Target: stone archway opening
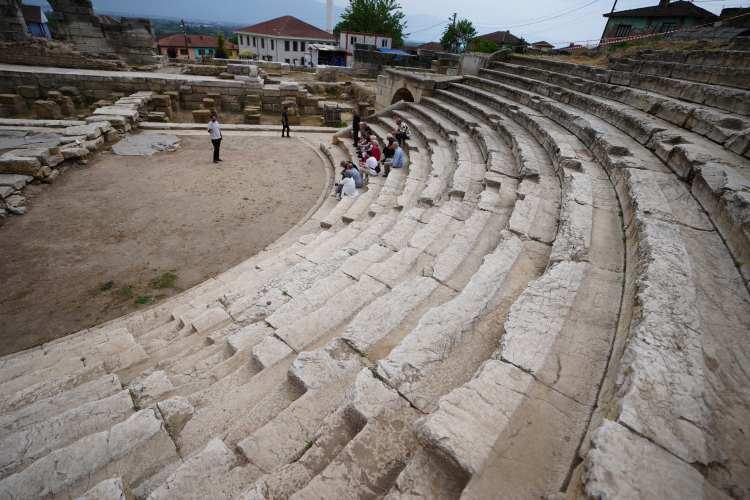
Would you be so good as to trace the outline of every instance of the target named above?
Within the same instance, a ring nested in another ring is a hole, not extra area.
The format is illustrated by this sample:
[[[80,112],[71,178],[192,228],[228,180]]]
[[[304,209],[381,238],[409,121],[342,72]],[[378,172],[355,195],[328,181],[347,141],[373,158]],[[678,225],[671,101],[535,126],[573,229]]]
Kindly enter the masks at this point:
[[[404,87],[395,92],[391,104],[394,104],[400,101],[410,102],[414,102],[414,98],[412,94],[408,89]]]

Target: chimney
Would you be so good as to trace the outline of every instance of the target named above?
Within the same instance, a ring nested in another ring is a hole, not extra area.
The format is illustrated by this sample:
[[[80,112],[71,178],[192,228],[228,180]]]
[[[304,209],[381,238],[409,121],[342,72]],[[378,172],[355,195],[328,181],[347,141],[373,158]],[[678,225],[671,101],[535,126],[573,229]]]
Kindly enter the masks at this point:
[[[669,5],[670,1],[671,0],[660,0],[659,4],[659,8],[665,8]]]
[[[326,0],[326,29],[329,33],[333,33],[333,0]]]

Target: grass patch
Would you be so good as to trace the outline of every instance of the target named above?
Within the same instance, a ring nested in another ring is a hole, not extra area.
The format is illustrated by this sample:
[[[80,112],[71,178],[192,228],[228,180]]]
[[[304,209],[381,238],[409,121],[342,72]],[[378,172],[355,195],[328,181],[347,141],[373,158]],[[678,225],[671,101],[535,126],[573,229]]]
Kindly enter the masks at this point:
[[[150,304],[154,302],[154,298],[152,296],[146,295],[141,295],[136,298],[135,303],[139,305],[146,305]]]
[[[112,289],[114,285],[114,282],[111,280],[106,282],[100,286],[99,291],[102,292],[108,291]]]
[[[132,298],[134,294],[133,290],[131,286],[127,285],[120,288],[117,293],[122,297],[127,299]]]
[[[156,289],[175,288],[175,284],[177,279],[177,275],[172,272],[164,272],[159,276],[155,278],[150,281],[150,286]]]

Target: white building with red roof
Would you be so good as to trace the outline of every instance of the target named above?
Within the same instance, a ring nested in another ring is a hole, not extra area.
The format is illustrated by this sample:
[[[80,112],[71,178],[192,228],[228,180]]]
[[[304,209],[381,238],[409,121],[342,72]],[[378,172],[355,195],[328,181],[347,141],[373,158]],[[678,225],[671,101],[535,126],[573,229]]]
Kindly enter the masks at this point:
[[[235,31],[238,36],[240,54],[249,51],[256,55],[259,59],[268,61],[283,62],[296,65],[305,65],[310,63],[310,53],[307,47],[311,44],[319,44],[336,45],[336,39],[332,34],[325,31],[292,16],[284,16],[246,27]]]

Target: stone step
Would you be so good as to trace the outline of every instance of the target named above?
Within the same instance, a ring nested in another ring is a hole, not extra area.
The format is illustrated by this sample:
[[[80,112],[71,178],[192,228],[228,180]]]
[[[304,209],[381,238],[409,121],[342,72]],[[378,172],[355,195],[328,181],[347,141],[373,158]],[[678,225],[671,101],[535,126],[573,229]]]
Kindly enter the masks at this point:
[[[518,238],[506,233],[494,252],[486,256],[482,265],[459,295],[447,303],[429,310],[420,320],[416,328],[404,338],[398,346],[384,359],[378,362],[378,374],[391,386],[395,388],[416,406],[424,411],[434,404],[419,394],[418,389],[421,380],[429,374],[432,365],[440,362],[450,356],[453,346],[460,342],[469,334],[473,323],[497,302],[506,279],[523,250],[523,244]]]
[[[742,200],[747,197],[750,175],[750,163],[697,134],[683,130],[661,119],[652,117],[644,112],[612,104],[612,101],[569,90],[559,89],[569,96],[568,102],[593,113],[598,117],[613,123],[654,152],[679,175],[691,183],[693,193],[709,213],[739,261],[746,280],[750,280],[750,266],[746,265],[750,243],[741,227],[746,215],[746,205]],[[544,90],[552,87],[556,92],[559,87],[547,86],[541,82],[535,82],[533,88]],[[646,132],[639,134],[638,124],[654,122]]]
[[[305,452],[322,422],[339,404],[345,390],[363,366],[357,356],[352,356],[351,350],[344,343],[330,343],[326,348],[311,352],[301,353],[290,369],[290,375],[306,388],[305,394],[288,406],[272,420],[238,443],[237,447],[249,462],[266,472],[271,472],[277,468],[291,462]]]
[[[152,409],[146,409],[139,412],[108,430],[89,435],[70,445],[54,451],[35,462],[25,469],[0,481],[0,496],[7,498],[75,497],[87,491],[101,481],[116,475],[122,478],[125,483],[133,487],[155,473],[163,466],[178,459],[174,445]]]
[[[606,83],[594,82],[579,78],[572,78],[563,74],[544,70],[533,73],[536,78],[540,76],[556,84],[575,89],[595,96],[613,100],[663,119],[679,127],[684,127],[726,146],[738,133],[744,136],[750,127],[750,119],[736,114],[729,113],[701,105],[689,103],[648,91]],[[516,77],[515,81],[522,82],[521,77]],[[744,151],[735,151],[742,155]],[[528,83],[533,84],[527,77]]]
[[[101,363],[95,363],[84,367],[74,372],[60,376],[54,376],[53,372],[51,377],[35,384],[26,387],[4,398],[0,407],[0,412],[4,414],[15,411],[39,401],[56,396],[77,386],[91,381],[107,374],[107,372]]]
[[[320,221],[320,226],[323,228],[330,228],[335,226],[341,222],[343,216],[351,207],[354,203],[357,197],[347,196],[343,196],[336,206]]]
[[[626,237],[645,253],[641,258],[631,252],[629,270],[638,269],[638,275],[629,277],[630,282],[649,283],[636,292],[639,306],[636,310],[627,301],[626,314],[633,314],[627,345],[619,347],[614,355],[620,362],[614,372],[622,374],[615,385],[615,373],[608,373],[606,396],[612,398],[618,387],[630,387],[624,395],[629,400],[616,402],[621,408],[633,408],[621,412],[622,422],[689,463],[712,461],[710,450],[722,449],[729,474],[718,481],[731,488],[744,483],[737,465],[744,461],[741,443],[745,439],[730,431],[716,432],[718,428],[725,429],[723,422],[746,419],[737,405],[725,406],[717,401],[712,388],[699,399],[691,395],[696,387],[721,387],[720,392],[741,394],[716,378],[726,381],[743,379],[734,361],[719,362],[724,374],[720,376],[709,370],[693,371],[693,366],[703,367],[703,361],[696,361],[696,351],[687,347],[694,345],[698,337],[708,336],[701,343],[733,344],[734,332],[746,330],[745,321],[739,312],[748,309],[738,305],[748,294],[727,250],[715,232],[675,222],[679,220],[699,220],[700,209],[695,200],[675,196],[676,204],[688,209],[676,212],[658,200],[670,200],[670,195],[657,186],[625,182],[615,183],[620,199],[624,201],[625,219],[631,220]],[[593,152],[610,173],[645,170],[641,166],[631,163],[633,156],[623,156],[617,143],[622,137],[599,122],[577,112],[574,122],[563,106],[546,101],[537,109],[567,127],[583,141],[591,141],[592,124],[607,130],[607,134],[597,136]],[[695,427],[680,425],[685,418],[692,422],[713,421],[715,425]],[[701,326],[716,321],[724,323],[730,318],[728,327],[717,330]],[[628,189],[635,189],[642,200],[635,205],[630,197]],[[726,269],[720,272],[706,270],[707,261]],[[652,217],[646,206],[665,208]],[[666,408],[654,408],[655,401],[670,401]],[[631,145],[633,152],[643,159],[645,154]],[[671,349],[675,342],[686,347],[679,351]],[[653,364],[642,359],[670,360]],[[657,396],[669,385],[669,395]],[[525,104],[538,105],[535,100],[526,100]],[[673,290],[680,290],[680,297],[672,296]],[[646,332],[646,325],[660,326]],[[600,403],[602,407],[615,403],[608,401]],[[663,300],[669,301],[672,306],[664,307]],[[699,297],[713,297],[706,302]],[[674,394],[686,395],[675,399]],[[636,300],[632,294],[627,300]]]
[[[221,439],[215,438],[208,442],[205,448],[183,462],[166,480],[163,484],[156,489],[148,496],[148,500],[184,499],[219,498],[232,498],[255,480],[259,471],[251,466],[238,466],[237,457],[224,443]]]
[[[101,328],[97,330],[87,330],[71,336],[61,338],[36,348],[21,352],[3,359],[0,368],[0,385],[3,389],[1,394],[9,394],[18,389],[48,378],[43,370],[56,366],[58,374],[68,373],[93,362],[103,363],[110,372],[124,368],[141,360],[144,354],[129,332],[122,328]],[[71,358],[78,358],[77,364]],[[66,363],[64,368],[60,362]]]
[[[303,318],[292,324],[276,331],[276,335],[297,352],[304,350],[309,345],[319,339],[327,332],[339,325],[377,297],[385,293],[386,289],[385,285],[367,276],[362,276],[360,280],[355,284],[347,295],[346,306],[342,307],[342,304],[337,301],[332,301]]]
[[[38,400],[15,411],[8,412],[0,415],[0,438],[38,423],[52,418],[69,410],[97,400],[103,399],[116,393],[123,388],[117,375],[104,375],[93,380],[71,388],[50,397]]]
[[[440,131],[443,137],[447,139],[453,150],[455,164],[450,183],[450,194],[464,197],[469,192],[469,199],[474,199],[480,189],[479,184],[483,180],[485,168],[484,159],[478,146],[472,136],[454,125],[449,115],[444,116],[425,106],[411,104],[406,108]]]
[[[535,91],[553,87],[556,92],[566,87],[580,91],[579,96],[590,94],[595,98],[602,98],[618,102],[635,109],[630,112],[637,114],[638,110],[645,114],[655,116],[679,127],[683,127],[733,150],[737,144],[732,141],[738,136],[746,137],[750,130],[750,118],[728,113],[712,108],[680,101],[651,92],[602,83],[596,83],[578,78],[572,79],[564,75],[547,71],[535,71],[531,76],[549,81],[555,85],[546,84],[538,80],[503,72],[484,70],[481,74],[505,79],[508,83]],[[523,66],[511,67],[515,71],[525,71]],[[734,151],[739,154],[743,154],[742,150]],[[591,98],[583,100],[591,102]]]
[[[242,436],[246,436],[256,427],[265,423],[252,413],[270,398],[276,398],[274,405],[265,404],[269,413],[277,413],[293,401],[300,394],[291,394],[285,385],[286,371],[291,364],[293,358],[289,356],[267,369],[259,371],[251,369],[246,373],[239,372],[228,376],[226,381],[222,379],[198,393],[192,395],[188,398],[196,409],[194,415],[175,439],[182,454],[189,454],[201,448],[213,437],[220,436],[236,427],[244,427],[248,422],[252,424],[250,430],[243,431]]]
[[[379,195],[385,179],[371,176],[367,184],[367,190],[359,195],[349,208],[342,216],[342,221],[348,224],[361,219],[368,215],[370,205],[375,202]]]
[[[256,500],[270,498],[287,498],[306,484],[330,462],[361,429],[361,426],[346,415],[346,407],[334,412],[328,416],[312,438],[305,443],[306,451],[300,458],[277,469],[272,473],[264,475],[250,488],[237,497],[240,500]]]
[[[625,497],[636,497],[647,491],[656,497],[727,499],[731,497],[710,483],[697,470],[646,439],[639,436],[621,425],[608,421],[597,430],[592,439],[592,448],[585,461],[586,477],[585,493],[592,497],[620,496]],[[612,474],[612,470],[617,470],[618,474]]]
[[[107,429],[130,416],[133,412],[133,402],[128,391],[124,390],[103,399],[89,402],[9,435],[0,439],[0,478],[4,478],[23,469],[38,459],[57,449],[67,446],[84,437]]]
[[[417,411],[410,407],[404,402],[399,408],[382,414],[368,423],[361,432],[356,435],[326,468],[317,475],[302,489],[289,498],[296,500],[318,498],[373,498],[385,495],[391,487],[393,481],[414,449],[416,442],[411,426],[418,415]]]
[[[126,487],[122,480],[119,476],[118,478],[107,479],[102,481],[79,497],[75,500],[125,500],[132,497],[131,493]]]

